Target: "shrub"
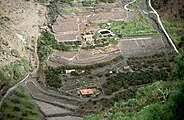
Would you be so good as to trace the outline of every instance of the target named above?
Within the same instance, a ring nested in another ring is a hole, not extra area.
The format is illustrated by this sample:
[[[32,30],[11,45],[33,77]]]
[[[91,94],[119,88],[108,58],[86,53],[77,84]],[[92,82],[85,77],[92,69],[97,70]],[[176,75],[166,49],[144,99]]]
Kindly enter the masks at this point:
[[[20,108],[16,106],[12,109],[15,111],[20,111]]]
[[[165,71],[143,71],[139,72],[133,72],[123,73],[119,73],[115,76],[110,77],[104,85],[103,83],[104,92],[109,95],[118,90],[122,87],[128,88],[127,87],[128,85],[132,86],[133,85],[140,85],[145,84],[158,80],[166,80],[168,77],[168,73],[167,75]]]

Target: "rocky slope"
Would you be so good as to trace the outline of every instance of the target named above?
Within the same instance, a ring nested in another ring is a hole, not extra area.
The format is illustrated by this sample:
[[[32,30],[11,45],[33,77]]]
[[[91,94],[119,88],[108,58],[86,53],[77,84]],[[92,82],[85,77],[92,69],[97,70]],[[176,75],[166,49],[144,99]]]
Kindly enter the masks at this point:
[[[184,19],[184,0],[152,0],[152,4],[155,9],[157,9],[157,10],[160,15],[164,25],[169,33],[171,37],[179,48],[184,48],[184,33],[183,28],[184,30],[184,23],[183,25]]]
[[[36,64],[36,58],[34,54],[34,47],[35,41],[37,38],[39,34],[39,30],[46,22],[46,7],[41,5],[34,2],[34,0],[3,0],[1,1],[0,2],[0,94],[2,94],[7,90],[4,90],[4,89],[8,83],[9,84],[11,79],[12,86],[15,82],[15,79],[19,80],[25,73],[25,71],[27,72],[33,70]],[[11,70],[7,68],[12,68]],[[28,66],[30,67],[25,67]]]

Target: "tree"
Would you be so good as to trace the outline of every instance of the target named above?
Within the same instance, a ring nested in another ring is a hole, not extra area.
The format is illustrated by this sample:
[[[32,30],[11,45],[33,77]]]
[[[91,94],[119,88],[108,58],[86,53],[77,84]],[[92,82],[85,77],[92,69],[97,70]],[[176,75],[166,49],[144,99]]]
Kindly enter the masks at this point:
[[[171,98],[170,107],[169,105],[168,109],[171,109],[171,113],[173,113],[173,116],[170,117],[170,120],[182,120],[184,116],[184,82],[183,82],[179,85],[178,90],[175,90],[177,91],[173,93],[174,95],[172,99]]]
[[[164,109],[164,105],[161,103],[154,103],[156,104],[152,104],[147,106],[141,110],[139,115],[138,118],[138,119],[145,120],[167,120],[169,119],[169,115]]]
[[[20,108],[16,106],[14,107],[14,111],[20,111]]]
[[[176,64],[175,65],[172,72],[173,74],[173,78],[177,79],[184,80],[184,51],[183,51],[177,56],[176,56],[175,60]]]

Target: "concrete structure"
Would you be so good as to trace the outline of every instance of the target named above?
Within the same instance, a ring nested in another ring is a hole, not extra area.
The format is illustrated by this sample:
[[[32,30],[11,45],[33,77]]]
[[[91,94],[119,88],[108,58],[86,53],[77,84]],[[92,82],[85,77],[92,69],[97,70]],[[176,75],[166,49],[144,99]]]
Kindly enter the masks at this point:
[[[115,36],[115,35],[112,31],[105,29],[101,29],[103,30],[99,30],[98,33],[103,37],[111,36]]]
[[[94,45],[94,42],[93,35],[91,34],[87,35],[83,35],[82,37],[84,41],[85,40],[86,43],[92,45]]]
[[[66,75],[70,75],[71,72],[75,72],[75,69],[70,69],[72,70],[68,70],[64,71],[66,72]]]
[[[124,66],[123,69],[125,71],[129,71],[130,70],[130,66],[128,65],[126,66]]]

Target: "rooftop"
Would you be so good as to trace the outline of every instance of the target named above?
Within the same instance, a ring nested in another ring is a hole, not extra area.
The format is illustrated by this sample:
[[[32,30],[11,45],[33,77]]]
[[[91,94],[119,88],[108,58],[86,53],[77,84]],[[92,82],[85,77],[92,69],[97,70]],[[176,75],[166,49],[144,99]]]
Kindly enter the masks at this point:
[[[86,38],[92,38],[94,36],[91,34],[87,35],[83,35],[84,40]]]
[[[80,92],[82,95],[90,95],[94,93],[92,89],[81,89]]]

